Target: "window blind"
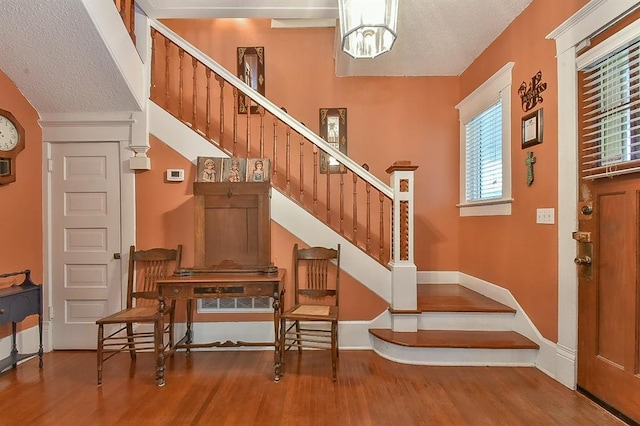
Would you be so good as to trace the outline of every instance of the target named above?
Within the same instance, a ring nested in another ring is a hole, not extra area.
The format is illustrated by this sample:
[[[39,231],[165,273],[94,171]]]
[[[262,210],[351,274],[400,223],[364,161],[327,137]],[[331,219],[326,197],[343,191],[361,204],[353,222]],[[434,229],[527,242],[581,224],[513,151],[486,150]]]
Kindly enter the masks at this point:
[[[640,82],[640,39],[609,55],[592,68],[581,72],[582,114],[582,126],[580,155],[581,159],[581,174],[583,178],[593,179],[599,177],[640,171]]]
[[[476,116],[465,125],[466,139],[466,201],[469,202],[496,199],[501,198],[503,193],[502,188],[503,175],[502,156],[502,102],[501,100]]]

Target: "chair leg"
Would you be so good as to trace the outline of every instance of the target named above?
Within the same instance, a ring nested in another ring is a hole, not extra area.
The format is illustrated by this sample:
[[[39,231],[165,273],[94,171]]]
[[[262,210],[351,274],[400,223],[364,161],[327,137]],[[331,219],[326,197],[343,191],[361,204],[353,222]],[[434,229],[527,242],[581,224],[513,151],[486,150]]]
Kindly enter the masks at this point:
[[[296,332],[296,337],[298,345],[298,350],[299,354],[302,354],[302,347],[300,343],[301,336],[300,333],[300,322],[298,321],[295,322]]]
[[[131,360],[134,361],[136,360],[136,353],[135,344],[133,336],[133,324],[129,323],[126,326],[128,343],[130,356]]]
[[[98,327],[97,350],[97,385],[100,386],[102,385],[103,357],[103,341],[104,333],[103,324],[99,324]]]
[[[284,373],[284,355],[285,351],[286,331],[286,320],[282,318],[280,320],[280,329],[279,338],[280,342],[279,365],[279,374],[281,378]]]
[[[169,349],[173,348],[174,344],[174,333],[175,313],[175,301],[176,300],[172,301],[172,308],[170,314],[169,336]]]
[[[337,361],[338,353],[337,330],[337,323],[331,323],[331,351],[332,367],[333,381],[336,382],[337,380]]]

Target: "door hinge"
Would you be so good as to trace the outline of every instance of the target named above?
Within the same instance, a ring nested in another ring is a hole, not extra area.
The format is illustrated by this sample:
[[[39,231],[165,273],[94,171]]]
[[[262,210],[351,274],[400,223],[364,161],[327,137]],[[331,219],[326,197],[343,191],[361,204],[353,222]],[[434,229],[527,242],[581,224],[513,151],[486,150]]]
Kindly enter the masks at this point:
[[[54,318],[53,310],[53,306],[49,306],[48,309],[49,317],[49,321],[52,321]]]
[[[53,161],[52,159],[48,159],[47,161],[47,165],[48,171],[49,173],[53,172]]]

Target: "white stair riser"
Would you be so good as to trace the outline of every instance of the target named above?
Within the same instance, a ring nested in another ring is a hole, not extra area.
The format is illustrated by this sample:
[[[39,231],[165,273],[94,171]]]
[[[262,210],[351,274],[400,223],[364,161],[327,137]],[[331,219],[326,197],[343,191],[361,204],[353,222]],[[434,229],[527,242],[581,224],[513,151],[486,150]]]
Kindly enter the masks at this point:
[[[416,365],[469,366],[535,366],[538,350],[534,349],[475,349],[453,348],[417,348],[397,345],[372,337],[373,349],[378,355],[395,362]]]
[[[482,331],[509,331],[513,329],[514,313],[476,312],[423,312],[418,320],[418,329],[425,330],[459,330]]]

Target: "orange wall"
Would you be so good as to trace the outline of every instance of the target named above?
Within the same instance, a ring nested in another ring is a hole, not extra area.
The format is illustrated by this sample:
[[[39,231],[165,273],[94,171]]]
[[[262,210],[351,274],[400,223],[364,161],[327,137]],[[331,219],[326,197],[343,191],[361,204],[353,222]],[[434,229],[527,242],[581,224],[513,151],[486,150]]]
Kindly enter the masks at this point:
[[[16,182],[0,186],[0,234],[3,242],[0,246],[0,273],[7,273],[29,269],[33,272],[31,277],[34,282],[40,284],[43,278],[42,192],[42,132],[38,123],[39,115],[10,79],[0,70],[0,108],[11,112],[25,129],[25,148],[16,158]],[[20,284],[24,279],[24,275],[0,280],[0,288],[15,284]],[[0,326],[0,337],[10,334],[10,325]],[[37,318],[31,318],[24,326],[37,324]]]
[[[461,100],[510,60],[515,63],[512,73],[512,195],[514,199],[511,216],[460,218],[460,271],[509,289],[544,336],[552,341],[557,341],[558,302],[557,247],[557,225],[536,225],[536,209],[552,207],[557,210],[558,145],[557,134],[557,75],[555,53],[555,42],[544,37],[585,4],[588,0],[535,0],[472,64],[460,77]],[[542,80],[547,83],[547,89],[542,93],[544,121],[543,143],[526,149],[521,149],[521,118],[525,115],[517,91],[522,82],[529,83],[537,71],[542,71]],[[528,150],[533,152],[537,160],[534,167],[535,180],[532,186],[526,186],[526,167],[524,161]]]

